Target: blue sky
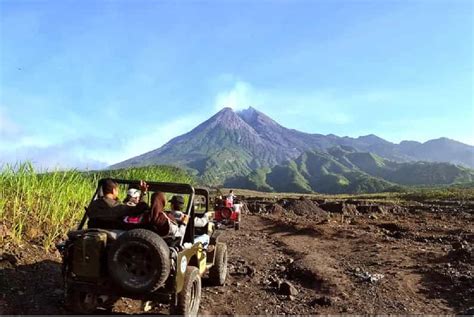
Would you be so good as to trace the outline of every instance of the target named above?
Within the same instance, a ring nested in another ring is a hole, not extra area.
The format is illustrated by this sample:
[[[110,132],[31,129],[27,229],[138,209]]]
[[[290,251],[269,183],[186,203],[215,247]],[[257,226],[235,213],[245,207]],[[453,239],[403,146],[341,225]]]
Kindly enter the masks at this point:
[[[372,133],[393,142],[408,140],[423,141],[445,136],[474,146],[473,63],[473,2],[468,0],[380,1],[316,1],[37,1],[1,0],[0,5],[0,164],[32,159],[37,166],[91,168],[102,167],[159,147],[173,137],[186,132],[225,106],[241,109],[253,106],[287,127],[307,132],[356,137]]]

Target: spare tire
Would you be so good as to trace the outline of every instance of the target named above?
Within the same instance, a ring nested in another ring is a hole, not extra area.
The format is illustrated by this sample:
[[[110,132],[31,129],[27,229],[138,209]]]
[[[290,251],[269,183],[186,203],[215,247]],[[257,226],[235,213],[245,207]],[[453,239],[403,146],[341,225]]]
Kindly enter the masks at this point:
[[[231,218],[232,214],[232,212],[231,208],[225,207],[222,209],[221,210],[221,214],[222,218],[227,220]]]
[[[143,229],[135,229],[122,234],[111,247],[108,254],[108,264],[109,274],[113,282],[125,291],[137,294],[152,292],[164,285],[170,273],[170,253],[169,248],[164,240],[157,234],[149,230]]]

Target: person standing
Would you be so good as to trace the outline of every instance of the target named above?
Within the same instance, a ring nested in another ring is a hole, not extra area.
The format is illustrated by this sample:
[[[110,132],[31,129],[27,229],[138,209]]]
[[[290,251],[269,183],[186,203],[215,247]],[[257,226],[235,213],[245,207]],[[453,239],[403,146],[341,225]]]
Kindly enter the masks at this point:
[[[226,198],[226,207],[233,207],[234,202],[234,198],[236,197],[233,192],[233,190],[230,190],[229,193]]]

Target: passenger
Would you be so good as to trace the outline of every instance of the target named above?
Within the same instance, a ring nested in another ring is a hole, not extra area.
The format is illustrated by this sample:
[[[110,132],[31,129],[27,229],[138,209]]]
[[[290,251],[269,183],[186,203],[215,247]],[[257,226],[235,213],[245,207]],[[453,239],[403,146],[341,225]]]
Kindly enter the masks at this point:
[[[140,190],[134,188],[130,188],[127,192],[127,196],[124,201],[125,204],[131,206],[135,206],[139,203],[142,196]]]
[[[167,215],[164,211],[164,208],[166,204],[166,198],[164,193],[160,192],[155,192],[151,197],[152,206],[150,212],[143,215],[143,223],[150,227],[150,229],[154,231],[160,235],[164,237],[171,236],[180,230],[185,231],[185,225],[181,230],[177,223],[174,223]]]
[[[119,188],[118,184],[114,181],[110,179],[106,179],[101,186],[103,197],[102,197],[91,202],[87,209],[88,211],[88,227],[91,228],[118,229],[123,228],[122,219],[127,216],[136,216],[148,209],[148,205],[144,202],[140,202],[135,206],[131,206],[123,204],[118,200]],[[147,184],[140,180],[140,188],[143,193],[145,193],[147,189]]]
[[[184,204],[184,198],[181,196],[173,196],[170,201],[172,206],[172,211],[168,212],[163,211],[166,204],[166,198],[164,193],[160,192],[155,192],[151,197],[152,205],[150,211],[143,214],[137,224],[148,228],[165,238],[169,237],[176,238],[180,238],[184,236],[186,229],[186,225],[188,221],[189,217],[182,212],[182,208]],[[204,249],[208,246],[210,238],[208,234],[205,234],[195,238],[195,242],[202,242]],[[207,213],[205,218],[195,217],[195,226],[200,227],[204,227],[208,222]]]
[[[185,214],[182,211],[184,204],[184,198],[179,195],[174,195],[170,201],[172,209],[167,215],[178,224],[182,223],[183,225],[187,224],[189,217]],[[194,227],[205,227],[209,222],[207,213],[202,217],[194,217]],[[208,234],[204,234],[194,238],[194,242],[201,242],[204,248],[207,248],[210,238]],[[184,235],[184,231],[182,232],[180,231],[176,233],[180,235],[180,236]]]

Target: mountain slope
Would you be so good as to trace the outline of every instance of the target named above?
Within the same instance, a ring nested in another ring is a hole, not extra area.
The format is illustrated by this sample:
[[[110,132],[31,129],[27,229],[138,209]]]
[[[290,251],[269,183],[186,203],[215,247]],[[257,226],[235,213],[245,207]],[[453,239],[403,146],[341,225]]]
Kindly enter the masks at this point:
[[[474,170],[446,163],[419,162],[399,163],[387,160],[368,152],[357,152],[353,149],[338,147],[328,149],[328,152],[310,151],[305,152],[295,160],[288,161],[271,169],[255,171],[245,179],[232,179],[227,182],[226,186],[244,185],[249,189],[273,191],[315,192],[336,194],[341,193],[365,193],[378,192],[390,189],[396,185],[446,185],[472,182],[474,178]],[[254,175],[259,175],[258,179]]]
[[[251,107],[246,110],[235,112],[229,108],[225,108],[189,132],[173,139],[160,148],[111,166],[111,168],[165,164],[187,168],[209,185],[221,185],[227,180],[249,175],[260,168],[275,166],[289,160],[294,160],[307,151],[327,152],[331,149],[349,149],[353,152],[369,152],[381,158],[402,162],[419,161],[444,162],[458,164],[474,168],[474,147],[444,138],[421,143],[412,141],[404,141],[399,144],[392,143],[373,135],[362,136],[357,138],[341,137],[333,135],[311,134],[285,128],[264,114]],[[357,154],[353,154],[355,161],[348,165],[348,156],[334,159],[349,169],[357,168],[359,164],[367,164],[371,162],[357,162]],[[257,178],[261,178],[261,173],[251,174]],[[376,177],[386,177],[384,173]],[[391,163],[384,162],[389,168]],[[338,182],[345,182],[342,178]]]
[[[114,168],[155,164],[169,164],[187,167],[193,170],[209,184],[216,184],[231,176],[240,175],[246,175],[256,168],[274,165],[286,156],[279,153],[276,146],[264,139],[250,126],[228,107],[221,111],[191,131],[170,141],[160,148],[112,166]]]

